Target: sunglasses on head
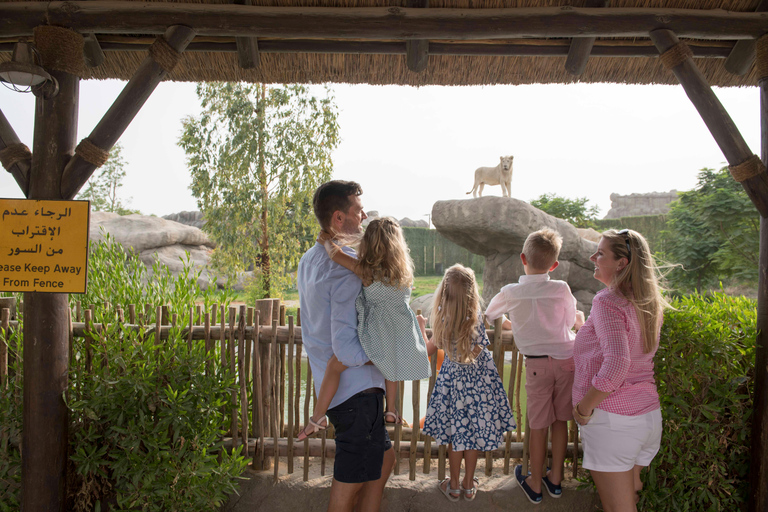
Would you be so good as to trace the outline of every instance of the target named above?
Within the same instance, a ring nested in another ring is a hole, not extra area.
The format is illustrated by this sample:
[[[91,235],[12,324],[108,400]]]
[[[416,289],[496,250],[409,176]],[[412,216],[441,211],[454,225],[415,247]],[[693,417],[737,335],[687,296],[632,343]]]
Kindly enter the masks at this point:
[[[618,231],[618,234],[622,236],[624,238],[626,246],[628,253],[628,260],[631,260],[631,248],[629,238],[630,238],[629,231],[628,229],[625,229]]]

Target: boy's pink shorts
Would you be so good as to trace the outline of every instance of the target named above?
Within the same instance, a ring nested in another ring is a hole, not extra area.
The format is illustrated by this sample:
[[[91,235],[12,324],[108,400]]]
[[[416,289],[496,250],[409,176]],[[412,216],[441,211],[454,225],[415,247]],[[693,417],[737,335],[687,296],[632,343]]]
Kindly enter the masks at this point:
[[[562,360],[549,357],[541,358],[525,358],[526,376],[527,411],[530,428],[537,429],[548,428],[555,420],[567,421],[572,419],[572,401],[571,397],[574,375],[574,365],[573,358]]]

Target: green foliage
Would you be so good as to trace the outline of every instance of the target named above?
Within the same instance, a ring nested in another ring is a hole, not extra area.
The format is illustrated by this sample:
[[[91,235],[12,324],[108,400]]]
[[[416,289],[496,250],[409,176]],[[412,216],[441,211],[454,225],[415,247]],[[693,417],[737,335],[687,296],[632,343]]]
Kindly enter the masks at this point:
[[[124,169],[125,161],[122,156],[122,146],[118,143],[111,149],[109,158],[103,166],[97,176],[92,176],[88,181],[84,190],[78,195],[77,200],[89,200],[94,211],[114,212],[123,215],[139,212],[128,208],[118,196],[118,191],[122,187],[126,174]],[[130,202],[131,198],[126,201]]]
[[[485,263],[484,256],[474,254],[441,236],[438,231],[425,228],[411,227],[403,227],[403,233],[410,250],[410,254],[414,262],[416,276],[422,276],[441,275],[444,270],[456,263],[460,263],[473,269],[478,276],[482,276]],[[441,266],[442,271],[438,271]]]
[[[179,144],[186,152],[192,177],[191,189],[206,220],[204,229],[217,244],[213,259],[214,265],[230,275],[239,270],[259,270],[262,278],[261,297],[277,296],[291,283],[289,273],[297,267],[300,257],[314,242],[317,229],[311,206],[312,195],[319,184],[330,179],[332,171],[331,154],[338,144],[337,110],[329,90],[325,98],[315,98],[303,85],[288,85],[277,87],[239,83],[200,83],[197,90],[203,109],[201,117],[184,119],[184,129]]]
[[[118,320],[117,306],[149,304],[151,312],[161,305],[168,305],[171,314],[178,314],[177,325],[188,325],[190,310],[197,298],[209,307],[215,302],[226,306],[231,292],[200,289],[188,262],[179,277],[172,277],[167,269],[155,263],[152,279],[139,259],[128,255],[112,238],[106,237],[102,243],[91,244],[88,295],[70,297],[96,305],[96,321],[108,327],[91,334],[92,341],[74,337],[68,389],[65,399],[70,410],[67,510],[80,511],[100,510],[108,506],[113,510],[171,511],[208,511],[218,509],[232,491],[246,464],[240,452],[216,454],[228,423],[223,411],[235,384],[233,375],[215,361],[208,376],[205,371],[206,356],[203,343],[197,342],[189,346],[179,327],[158,344],[149,326],[138,331],[126,329]],[[8,452],[0,449],[0,510],[18,510],[20,457],[17,446]],[[0,390],[0,425],[18,439],[21,422],[21,380],[16,372],[9,390]],[[21,346],[20,339],[12,345]]]
[[[753,399],[756,328],[756,303],[749,299],[714,293],[705,297],[694,295],[680,298],[671,304],[678,310],[666,312],[659,350],[655,359],[664,424],[661,449],[648,470],[643,473],[644,487],[638,509],[660,512],[673,511],[736,511],[745,504],[748,496],[748,472]]]
[[[0,329],[0,343],[6,344],[8,348],[9,373],[6,385],[0,387],[0,512],[14,512],[20,510],[21,479],[21,453],[20,449],[22,417],[22,398],[23,394],[21,374],[21,361],[18,350],[22,345],[20,330],[4,333]]]
[[[666,215],[643,215],[641,216],[631,216],[609,219],[598,219],[593,222],[595,229],[601,232],[611,229],[632,229],[642,234],[648,242],[652,252],[663,252],[665,247],[662,233],[666,228]]]
[[[599,209],[596,205],[591,207],[586,204],[590,201],[585,197],[581,198],[571,199],[548,193],[530,201],[531,205],[553,216],[567,221],[577,227],[592,227],[593,221],[597,219]]]
[[[671,271],[668,276],[669,283],[683,290],[701,290],[717,286],[719,281],[730,279],[740,284],[756,284],[757,280],[759,245],[759,215],[740,184],[732,179],[726,167],[718,171],[711,169],[702,169],[699,174],[698,183],[696,190],[681,193],[678,201],[673,202],[668,217],[668,227],[664,234],[666,250],[664,256],[669,262],[683,266]]]

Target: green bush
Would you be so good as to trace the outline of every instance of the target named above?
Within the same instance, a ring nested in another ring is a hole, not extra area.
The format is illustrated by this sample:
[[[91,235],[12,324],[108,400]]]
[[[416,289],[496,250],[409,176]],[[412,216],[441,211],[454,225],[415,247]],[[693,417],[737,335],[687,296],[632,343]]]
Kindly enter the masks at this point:
[[[714,293],[705,297],[696,295],[682,297],[674,301],[675,310],[666,312],[659,350],[655,359],[664,426],[661,449],[647,472],[643,473],[644,485],[639,510],[668,511],[735,511],[743,508],[748,497],[748,473],[752,414],[756,329],[756,303],[749,299]]]
[[[224,416],[224,407],[235,384],[233,376],[216,362],[208,377],[205,373],[206,354],[201,342],[195,342],[190,348],[180,329],[172,329],[169,337],[157,345],[149,327],[136,331],[127,330],[119,323],[115,305],[150,304],[153,312],[159,305],[168,305],[171,312],[178,314],[177,325],[189,325],[189,309],[195,302],[227,304],[231,291],[217,292],[214,287],[202,292],[187,260],[182,274],[175,278],[161,265],[155,264],[151,280],[143,264],[123,251],[122,247],[108,237],[103,243],[92,244],[89,259],[89,287],[86,296],[71,296],[96,305],[96,321],[110,325],[106,330],[93,333],[89,351],[84,338],[74,338],[69,383],[66,399],[70,411],[67,510],[209,511],[220,507],[247,464],[238,450],[231,454],[218,449],[228,421]],[[0,451],[0,510],[18,510],[20,457],[17,450]],[[13,433],[21,429],[21,401],[9,390],[0,392],[0,424]],[[20,379],[14,379],[11,385],[20,388]]]

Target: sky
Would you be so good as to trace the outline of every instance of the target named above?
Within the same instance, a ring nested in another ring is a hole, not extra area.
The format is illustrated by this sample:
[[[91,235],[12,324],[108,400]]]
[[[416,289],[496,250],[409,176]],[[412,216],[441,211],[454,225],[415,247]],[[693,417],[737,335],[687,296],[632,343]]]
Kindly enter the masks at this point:
[[[338,107],[341,143],[333,155],[334,178],[358,181],[362,185],[364,209],[395,217],[428,220],[433,204],[439,200],[470,198],[475,168],[497,165],[500,156],[514,155],[512,197],[528,201],[548,192],[570,198],[585,197],[600,208],[600,218],[611,208],[610,193],[628,194],[694,189],[698,171],[704,167],[721,168],[726,160],[681,86],[644,86],[593,84],[460,87],[377,86],[336,84],[331,87]],[[200,115],[200,108],[193,83],[161,83],[120,139],[127,175],[120,196],[131,208],[159,216],[198,209],[189,189],[190,179],[184,152],[177,145],[183,117]],[[759,91],[756,87],[714,89],[753,152],[760,155]],[[124,81],[82,81],[81,87],[78,141],[87,136],[122,90]],[[34,96],[0,88],[0,107],[23,143],[32,148]],[[0,197],[13,198],[23,197],[10,173],[0,171]],[[485,187],[484,195],[501,196],[500,186]],[[318,95],[325,94],[320,86],[313,89]]]

